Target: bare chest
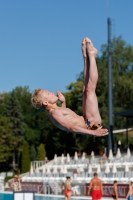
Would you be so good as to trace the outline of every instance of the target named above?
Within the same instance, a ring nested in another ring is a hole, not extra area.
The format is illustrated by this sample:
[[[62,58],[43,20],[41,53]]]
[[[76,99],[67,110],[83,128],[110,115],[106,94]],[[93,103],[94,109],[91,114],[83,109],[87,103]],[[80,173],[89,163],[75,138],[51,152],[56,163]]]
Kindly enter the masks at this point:
[[[77,124],[81,126],[85,126],[84,120],[83,117],[78,115],[70,109],[68,108],[63,109],[65,108],[59,108],[59,112],[61,112],[63,116],[63,118],[64,120],[69,122],[70,123],[75,125]],[[62,130],[66,131],[70,131],[63,126],[62,125],[59,121],[59,120],[54,114],[54,118],[52,114],[51,115],[50,113],[49,118],[53,124]]]

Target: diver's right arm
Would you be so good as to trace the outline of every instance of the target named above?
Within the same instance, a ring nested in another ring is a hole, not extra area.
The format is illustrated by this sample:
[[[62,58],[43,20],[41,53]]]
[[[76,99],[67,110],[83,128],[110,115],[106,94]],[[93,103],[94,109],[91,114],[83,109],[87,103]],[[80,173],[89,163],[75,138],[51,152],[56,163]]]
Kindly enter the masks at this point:
[[[99,136],[103,136],[107,135],[108,130],[106,129],[102,129],[90,130],[86,128],[81,127],[77,125],[74,125],[67,120],[67,118],[57,109],[58,110],[54,110],[54,112],[52,114],[53,117],[59,124],[67,129],[72,132],[82,134],[88,135]]]

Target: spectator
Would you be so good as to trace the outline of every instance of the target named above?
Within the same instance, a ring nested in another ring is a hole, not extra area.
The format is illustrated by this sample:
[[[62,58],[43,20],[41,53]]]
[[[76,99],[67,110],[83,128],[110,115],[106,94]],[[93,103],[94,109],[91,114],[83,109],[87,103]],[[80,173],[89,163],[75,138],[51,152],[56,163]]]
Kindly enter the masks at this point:
[[[21,191],[21,183],[20,183],[22,180],[20,176],[21,175],[15,175],[10,185],[11,188],[13,188],[13,191]]]
[[[129,200],[133,200],[133,182],[131,182],[129,188],[129,192],[128,190],[127,197],[125,197]]]
[[[118,200],[118,195],[117,188],[117,184],[118,184],[116,180],[115,179],[113,186],[113,191],[112,195],[113,199]]]
[[[98,174],[96,173],[94,173],[94,178],[92,178],[90,184],[88,192],[88,196],[89,195],[91,190],[92,190],[92,200],[100,200],[102,196],[103,192],[103,190],[102,181],[98,178]]]
[[[102,158],[107,158],[107,156],[105,152],[104,152],[102,156]]]
[[[66,177],[66,181],[64,186],[64,190],[65,200],[70,200],[71,198],[71,182],[69,181],[71,181],[70,177]]]

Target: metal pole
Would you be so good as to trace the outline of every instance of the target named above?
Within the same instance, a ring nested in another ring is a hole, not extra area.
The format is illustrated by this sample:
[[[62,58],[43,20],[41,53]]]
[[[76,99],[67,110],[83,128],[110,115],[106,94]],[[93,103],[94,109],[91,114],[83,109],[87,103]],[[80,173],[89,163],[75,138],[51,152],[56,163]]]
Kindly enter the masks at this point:
[[[112,71],[111,56],[111,20],[112,19],[108,18],[108,23],[107,21],[108,25],[108,132],[109,130],[108,139],[108,153],[111,149],[112,151],[113,146],[112,148],[113,135],[112,133],[113,131],[113,119],[112,114],[113,116],[112,107]]]
[[[128,149],[128,117],[126,117],[126,143]]]

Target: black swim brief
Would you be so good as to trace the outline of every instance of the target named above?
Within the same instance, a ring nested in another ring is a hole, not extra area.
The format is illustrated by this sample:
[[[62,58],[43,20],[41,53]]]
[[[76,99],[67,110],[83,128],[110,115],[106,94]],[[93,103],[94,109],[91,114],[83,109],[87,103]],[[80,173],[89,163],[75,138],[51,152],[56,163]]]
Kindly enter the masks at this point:
[[[116,199],[116,195],[114,194],[112,194],[112,198]]]

